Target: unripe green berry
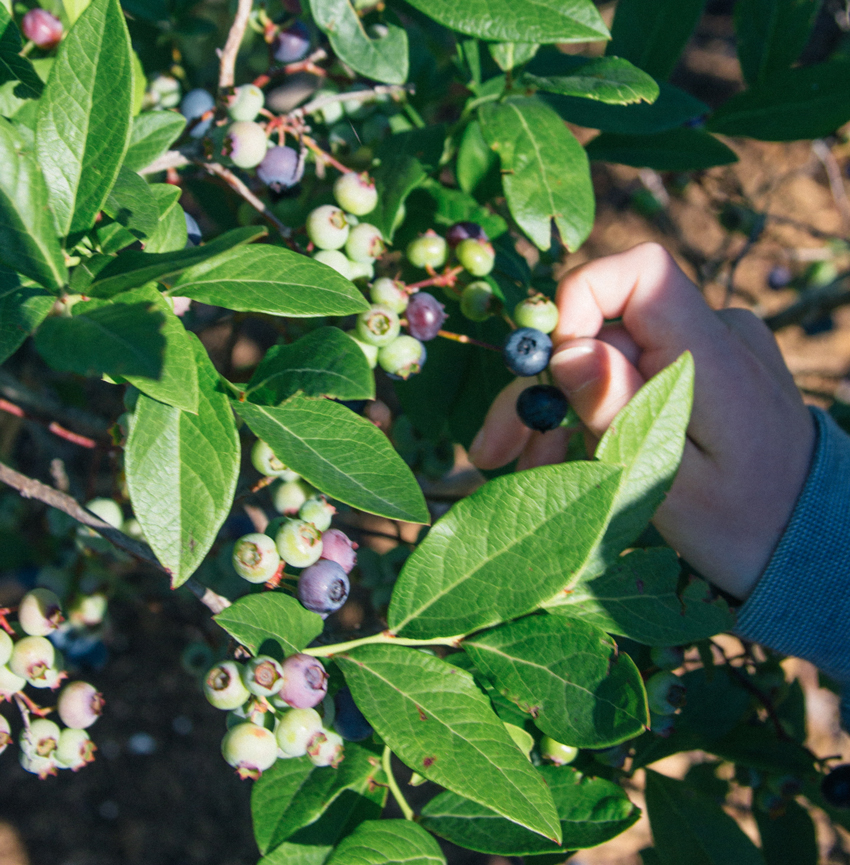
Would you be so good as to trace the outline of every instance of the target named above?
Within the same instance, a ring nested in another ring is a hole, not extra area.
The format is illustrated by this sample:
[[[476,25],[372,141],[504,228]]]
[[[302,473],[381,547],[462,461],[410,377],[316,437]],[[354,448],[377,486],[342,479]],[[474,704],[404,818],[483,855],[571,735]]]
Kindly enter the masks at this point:
[[[249,660],[242,669],[243,682],[248,691],[256,696],[269,697],[278,692],[283,685],[283,671],[281,666],[273,657],[260,655]]]
[[[0,628],[0,667],[5,666],[11,656],[14,644],[10,636],[5,631]]]
[[[645,683],[649,709],[659,715],[667,715],[672,714],[685,703],[685,688],[680,679],[673,673],[666,671],[661,671],[651,676]]]
[[[558,742],[550,737],[544,736],[540,743],[540,749],[541,757],[558,765],[565,765],[570,763],[574,760],[578,753],[578,748]]]
[[[224,661],[211,668],[207,673],[204,680],[204,693],[211,705],[221,710],[233,710],[247,702],[251,695],[243,681],[243,666],[234,661]]]
[[[348,213],[360,216],[371,212],[377,204],[378,196],[374,183],[365,172],[360,174],[353,172],[349,172],[340,176],[334,183],[333,192],[340,207]]]
[[[484,321],[492,315],[497,302],[492,287],[486,282],[479,280],[471,283],[464,287],[460,300],[461,313],[467,318],[473,321]]]
[[[19,758],[20,764],[25,771],[38,775],[40,779],[44,780],[51,775],[56,775],[58,766],[54,752],[50,756],[44,757],[30,753],[22,747],[19,753]]]
[[[59,717],[66,726],[78,729],[85,729],[91,726],[102,714],[104,703],[103,696],[90,684],[83,681],[74,681],[65,686],[60,694],[57,706]]]
[[[420,372],[424,350],[423,344],[412,336],[400,335],[391,344],[378,350],[378,361],[381,367],[388,373],[396,375],[405,380],[411,376]]]
[[[103,622],[107,609],[107,597],[100,592],[80,597],[69,610],[68,619],[69,623],[76,627],[96,627]]]
[[[440,267],[446,262],[448,254],[448,245],[444,238],[429,229],[425,234],[410,242],[406,250],[406,256],[412,265],[419,268],[431,267],[436,269]]]
[[[299,510],[306,500],[316,493],[314,488],[301,479],[282,483],[276,487],[272,494],[273,505],[279,513],[290,516],[297,514]]]
[[[36,718],[31,720],[28,728],[23,731],[21,738],[21,746],[30,756],[50,757],[57,748],[60,735],[60,727],[55,723],[45,718]]]
[[[90,511],[114,528],[120,529],[123,523],[124,519],[123,513],[119,504],[110,498],[94,498],[85,504],[86,509]],[[78,536],[82,538],[93,537],[100,537],[94,529],[81,525],[77,531]]]
[[[297,758],[305,755],[309,744],[316,734],[322,731],[322,719],[318,712],[312,708],[299,709],[295,708],[287,711],[281,718],[275,730],[275,736],[281,755],[287,758]]]
[[[305,226],[308,237],[313,244],[320,249],[329,250],[339,249],[344,246],[349,234],[349,224],[343,211],[334,205],[323,205],[316,208],[308,215]]]
[[[15,693],[19,693],[26,686],[26,679],[17,675],[10,670],[8,666],[0,666],[0,702],[10,699]]]
[[[227,100],[228,112],[232,120],[245,122],[254,120],[264,106],[265,102],[264,94],[260,88],[252,84],[247,84],[235,88],[234,93]]]
[[[490,273],[493,268],[495,260],[495,255],[492,245],[488,242],[471,238],[469,238],[460,242],[456,248],[455,253],[460,264],[470,273],[474,276],[482,277]]]
[[[49,670],[54,664],[56,654],[52,643],[43,636],[29,636],[21,639],[15,644],[8,665],[10,670],[16,675],[25,679],[31,684],[45,681]]]
[[[321,533],[312,524],[300,519],[290,519],[285,522],[279,531],[275,539],[279,554],[286,563],[294,567],[305,568],[317,561],[321,555],[322,551]]]
[[[308,757],[313,764],[318,767],[330,766],[336,768],[344,757],[344,742],[341,736],[334,731],[328,729],[324,729],[314,737],[308,746],[307,753]]]
[[[67,728],[61,731],[57,747],[54,755],[59,768],[71,769],[76,772],[87,764],[94,761],[94,754],[96,747],[86,732],[81,729]]]
[[[384,253],[385,249],[382,233],[377,227],[368,223],[360,223],[351,229],[345,245],[345,252],[349,259],[356,262],[369,263],[380,257]]]
[[[374,369],[377,365],[378,353],[378,347],[359,339],[356,331],[352,329],[344,332],[354,340],[363,352],[370,367]]]
[[[306,500],[299,510],[299,518],[314,525],[319,532],[323,532],[330,528],[332,517],[336,512],[336,508],[328,502],[325,496],[320,495]]]
[[[354,263],[344,253],[337,249],[330,250],[326,249],[320,249],[312,255],[313,259],[332,268],[343,277],[352,281],[358,277],[358,271]]]
[[[518,327],[534,328],[546,334],[551,333],[555,328],[558,322],[559,314],[557,306],[550,300],[543,295],[539,294],[524,300],[517,304],[514,310],[514,321]]]
[[[45,636],[55,630],[63,620],[60,600],[54,592],[44,588],[36,588],[26,593],[22,599],[18,611],[18,620],[21,627],[26,634],[33,636]]]
[[[2,715],[0,715],[0,755],[12,741],[11,733],[11,729],[7,719]]]
[[[243,705],[229,711],[226,720],[226,727],[229,729],[246,720],[256,725],[273,731],[275,724],[274,712],[270,711],[268,703],[276,700],[276,694],[268,698],[252,697]]]
[[[370,298],[373,303],[388,307],[400,315],[406,310],[409,300],[409,295],[404,289],[404,283],[385,277],[380,277],[370,287]]]
[[[358,339],[381,348],[386,346],[393,342],[400,332],[400,324],[398,315],[390,308],[374,303],[369,310],[358,315],[355,330]]]
[[[241,779],[251,778],[255,780],[267,769],[271,767],[277,758],[277,744],[274,734],[269,730],[251,723],[242,723],[228,730],[222,741],[222,755],[229,765],[237,769],[237,773]]]
[[[288,467],[276,456],[271,448],[265,441],[258,439],[253,446],[251,456],[252,464],[257,471],[268,477],[279,477],[286,481],[298,480],[299,475]]]
[[[234,546],[232,559],[234,568],[240,577],[251,583],[257,584],[266,582],[276,574],[280,565],[280,558],[273,540],[265,534],[259,533],[251,533],[240,538]]]
[[[684,661],[684,652],[681,646],[675,646],[671,647],[652,647],[650,655],[651,659],[654,664],[661,669],[666,670],[673,670],[681,666]]]
[[[369,281],[374,278],[374,261],[354,261],[349,259],[349,278],[351,281],[364,280]]]
[[[48,688],[55,691],[60,685],[63,680],[67,678],[67,673],[64,669],[64,661],[57,650],[57,657],[53,665],[47,669],[43,677],[38,677],[27,680],[30,685],[36,688]]]
[[[268,147],[268,141],[265,131],[261,125],[251,121],[237,121],[230,126],[226,135],[223,155],[228,156],[235,166],[245,169],[254,168],[262,161],[266,154]]]

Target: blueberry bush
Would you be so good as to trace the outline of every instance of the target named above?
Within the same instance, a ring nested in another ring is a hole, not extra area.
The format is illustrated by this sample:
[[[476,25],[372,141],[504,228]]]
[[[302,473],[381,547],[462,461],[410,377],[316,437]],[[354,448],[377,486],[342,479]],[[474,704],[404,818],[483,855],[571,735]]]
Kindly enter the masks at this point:
[[[411,466],[446,472],[452,444],[468,447],[494,396],[516,375],[533,379],[516,404],[521,421],[538,431],[577,424],[547,373],[557,315],[552,267],[586,240],[595,222],[590,160],[683,172],[734,162],[734,136],[783,141],[828,135],[850,118],[847,56],[796,66],[816,17],[818,0],[737,0],[735,22],[746,89],[714,110],[667,80],[702,11],[703,0],[620,0],[608,26],[592,0],[317,0],[220,3],[204,18],[183,0],[59,0],[45,9],[0,1],[0,360],[12,374],[23,352],[69,394],[88,378],[117,393],[124,407],[102,421],[111,427],[110,468],[121,496],[86,503],[0,463],[0,481],[55,508],[55,562],[15,609],[0,610],[0,697],[19,710],[20,724],[0,714],[0,752],[13,744],[25,769],[45,777],[92,761],[96,745],[87,731],[110,701],[83,680],[67,683],[62,649],[72,650],[104,620],[109,585],[78,579],[83,563],[130,555],[195,593],[231,641],[202,677],[208,701],[224,712],[222,756],[252,787],[253,828],[263,864],[444,863],[437,837],[473,851],[553,864],[625,832],[641,814],[622,784],[641,768],[655,847],[643,851],[644,863],[760,863],[817,861],[811,804],[848,828],[846,776],[834,775],[821,791],[828,764],[806,748],[801,690],[785,681],[777,657],[749,649],[737,663],[718,664],[711,637],[734,626],[734,612],[649,526],[676,474],[689,417],[694,368],[688,354],[644,385],[588,458],[579,435],[572,438],[568,463],[495,475],[435,521]],[[423,526],[413,552],[368,567],[334,517],[351,510]],[[213,358],[198,335],[222,319],[264,323],[278,338],[246,372]],[[347,633],[337,617],[355,583],[369,588],[382,625],[370,633]],[[733,787],[753,787],[760,848],[721,807]],[[698,748],[712,760],[680,782],[646,768],[662,757]],[[391,439],[368,413],[377,395],[390,395],[397,414]],[[81,447],[95,446],[71,421],[50,430]],[[252,504],[253,532],[229,529],[246,501]],[[399,764],[429,796],[402,791]],[[565,121],[600,132],[583,147]],[[56,689],[59,727],[40,697]],[[390,797],[401,818],[380,818]]]

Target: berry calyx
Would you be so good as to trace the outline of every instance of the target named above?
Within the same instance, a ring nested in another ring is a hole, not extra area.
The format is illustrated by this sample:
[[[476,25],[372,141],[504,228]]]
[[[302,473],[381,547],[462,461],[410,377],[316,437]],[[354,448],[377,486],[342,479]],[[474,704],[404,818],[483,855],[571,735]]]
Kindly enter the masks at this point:
[[[280,566],[280,557],[273,539],[263,533],[251,533],[240,538],[235,544],[232,557],[233,566],[239,576],[251,583],[258,584],[270,580],[277,572]]]
[[[276,456],[271,448],[265,441],[258,439],[252,447],[251,460],[253,467],[264,476],[279,477],[286,481],[293,481],[298,479],[299,475],[290,469]]]
[[[467,221],[462,221],[452,225],[447,232],[446,239],[449,246],[454,249],[464,240],[471,239],[486,242],[488,241],[488,236],[482,227],[476,223]]]
[[[328,559],[321,559],[307,568],[300,574],[297,591],[299,600],[305,608],[321,615],[326,616],[342,607],[349,595],[349,582],[347,574],[339,564]]]
[[[328,766],[336,768],[344,757],[344,745],[342,737],[337,733],[331,730],[323,729],[321,733],[315,736],[308,747],[307,754],[311,762],[318,767],[324,767]]]
[[[562,422],[566,416],[568,405],[567,399],[559,389],[550,385],[533,385],[526,389],[519,395],[516,405],[517,414],[522,422],[531,429],[541,432],[545,432],[557,428]]]
[[[434,296],[426,292],[418,292],[411,297],[406,312],[409,334],[422,342],[429,341],[437,336],[447,316],[444,305],[438,301]]]
[[[524,300],[517,304],[514,310],[514,321],[518,327],[526,327],[535,329],[545,334],[551,333],[555,328],[558,322],[559,315],[557,306],[550,300],[543,295],[539,294]]]
[[[37,588],[26,593],[20,603],[18,613],[19,624],[26,634],[33,636],[45,636],[57,629],[63,620],[59,598],[54,592],[43,588]]]
[[[276,146],[269,148],[256,170],[257,177],[275,193],[279,193],[296,185],[303,178],[304,168],[304,163],[299,156],[298,152],[287,146]]]
[[[285,64],[298,62],[306,56],[310,47],[310,34],[306,25],[300,21],[296,21],[293,25],[280,32],[275,39],[273,51],[274,59]]]
[[[314,525],[318,531],[324,532],[330,527],[332,516],[336,513],[336,509],[333,505],[329,504],[325,496],[319,495],[307,499],[301,507],[299,511],[299,518]]]
[[[359,314],[356,321],[355,330],[358,339],[362,341],[381,348],[390,344],[399,335],[400,325],[398,315],[390,308],[377,304],[373,304],[368,311]]]
[[[400,315],[406,310],[410,297],[404,289],[404,283],[385,277],[380,277],[370,287],[370,298],[373,303],[388,307]]]
[[[517,376],[533,376],[543,371],[548,365],[552,350],[552,343],[550,338],[545,334],[533,328],[524,327],[513,331],[506,339],[503,350],[503,358],[509,370]]]
[[[269,697],[279,692],[284,684],[284,675],[282,665],[271,657],[261,655],[249,660],[242,669],[243,683],[250,693],[262,697]]]
[[[102,713],[104,705],[103,695],[97,691],[94,686],[83,681],[75,681],[65,686],[60,694],[57,706],[59,717],[66,726],[77,729],[86,729],[96,722]]]
[[[333,194],[340,207],[348,213],[358,216],[366,215],[374,209],[378,200],[378,196],[374,182],[367,173],[348,172],[340,176],[334,183]]]
[[[237,773],[243,780],[249,778],[256,780],[264,771],[272,766],[277,758],[277,742],[273,733],[269,730],[249,722],[244,722],[232,727],[224,736],[221,747],[223,756],[229,765],[237,769]]]
[[[379,350],[378,357],[379,364],[388,374],[397,376],[404,380],[415,374],[419,373],[424,362],[425,349],[422,343],[412,336],[400,335],[389,345]]]
[[[207,699],[215,708],[226,710],[234,710],[246,703],[251,695],[244,683],[243,677],[244,673],[242,665],[234,661],[224,661],[211,668],[207,673],[204,680],[204,692]]]
[[[36,8],[28,11],[24,16],[21,23],[21,30],[26,39],[30,40],[38,47],[44,50],[49,50],[55,47],[61,41],[63,34],[63,26],[60,20],[44,9]]]
[[[445,264],[448,254],[448,246],[446,240],[430,229],[426,233],[410,242],[407,247],[406,252],[407,259],[414,267],[423,268],[430,267],[436,269]]]
[[[30,756],[51,757],[57,748],[61,730],[57,724],[45,718],[38,718],[31,721],[21,736],[21,746]]]
[[[281,558],[288,564],[294,567],[305,568],[316,562],[322,554],[322,533],[312,524],[300,519],[289,519],[281,527],[275,539],[276,545]]]
[[[484,321],[492,315],[497,302],[492,288],[487,282],[479,280],[471,283],[464,287],[460,299],[460,308],[463,315],[470,320],[479,322]]]
[[[318,248],[324,250],[336,250],[344,246],[349,234],[349,224],[344,212],[339,208],[333,205],[323,205],[311,211],[307,218],[305,226],[308,238]]]
[[[295,758],[305,756],[311,740],[322,731],[322,718],[314,708],[292,708],[282,716],[275,729],[276,741],[282,755],[287,758]]]
[[[227,109],[231,120],[245,122],[254,120],[264,106],[265,98],[261,89],[253,84],[247,84],[235,88],[233,92],[227,99]]]
[[[558,765],[565,765],[570,763],[576,758],[579,749],[575,747],[557,741],[545,735],[541,740],[540,745],[540,753],[542,758],[550,761]]]
[[[480,277],[485,276],[492,271],[495,261],[495,253],[491,244],[485,240],[469,238],[460,242],[455,250],[455,254],[460,264],[472,275]]]
[[[288,705],[297,708],[313,708],[324,699],[327,692],[327,686],[328,676],[323,666],[319,660],[303,653],[299,653],[286,658],[282,666],[284,679],[279,695]]]
[[[349,574],[356,564],[357,556],[355,551],[358,545],[350,540],[340,529],[330,529],[322,534],[323,548],[321,559],[333,561],[339,565],[345,573]]]
[[[349,259],[356,262],[369,263],[380,257],[386,251],[381,231],[375,226],[368,223],[359,223],[350,230],[348,238],[345,244],[345,252]]]
[[[659,715],[669,715],[685,704],[685,688],[678,676],[668,671],[661,671],[651,676],[645,684],[649,709]]]

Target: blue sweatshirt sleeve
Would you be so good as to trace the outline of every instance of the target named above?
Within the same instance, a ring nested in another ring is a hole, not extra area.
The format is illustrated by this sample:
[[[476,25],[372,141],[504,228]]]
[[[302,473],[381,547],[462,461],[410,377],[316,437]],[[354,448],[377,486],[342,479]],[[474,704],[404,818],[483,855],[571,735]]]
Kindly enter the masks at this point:
[[[809,475],[787,526],[764,572],[751,595],[739,610],[736,633],[744,639],[762,644],[778,652],[810,661],[842,686],[843,695],[841,709],[843,726],[850,730],[850,437],[843,432],[827,413],[819,409],[811,409],[816,422],[818,439]]]

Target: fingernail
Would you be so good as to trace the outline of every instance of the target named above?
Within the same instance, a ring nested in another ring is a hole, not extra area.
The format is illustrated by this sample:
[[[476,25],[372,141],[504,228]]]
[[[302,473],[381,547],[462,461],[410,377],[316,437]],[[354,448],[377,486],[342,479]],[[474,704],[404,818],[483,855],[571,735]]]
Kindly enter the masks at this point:
[[[589,341],[572,344],[559,349],[551,358],[550,365],[552,371],[560,386],[569,394],[574,394],[596,381],[600,376],[599,362],[594,342]]]
[[[468,452],[468,458],[474,465],[476,462],[476,456],[484,449],[485,439],[485,429],[483,428],[477,433],[470,446]]]

